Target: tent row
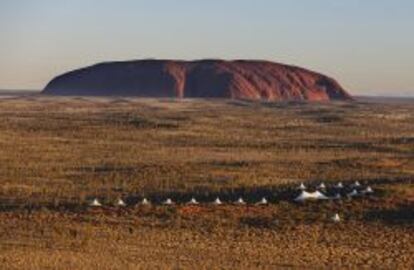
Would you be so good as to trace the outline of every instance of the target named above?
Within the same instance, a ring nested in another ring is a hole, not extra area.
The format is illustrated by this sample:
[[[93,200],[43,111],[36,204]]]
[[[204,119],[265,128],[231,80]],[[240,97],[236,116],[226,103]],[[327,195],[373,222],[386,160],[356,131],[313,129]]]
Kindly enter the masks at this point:
[[[354,187],[352,191],[345,193],[338,190],[334,195],[330,196],[322,190],[318,190],[311,192],[306,190],[303,183],[299,186],[301,193],[296,197],[292,200],[298,202],[324,200],[338,200],[344,197],[348,198],[359,197],[372,194],[374,193],[374,190],[369,186],[363,189]],[[235,205],[245,205],[248,203],[240,196],[236,201],[228,202]],[[185,204],[190,205],[199,205],[200,203],[194,196]],[[160,203],[163,205],[173,205],[177,203],[170,198],[168,198]],[[259,201],[253,204],[255,205],[267,205],[269,202],[265,196]],[[210,202],[214,205],[221,205],[225,203],[218,196],[214,201]],[[127,206],[126,202],[121,199],[118,199],[115,204],[115,205],[120,207]],[[102,206],[102,204],[96,197],[90,204],[90,206]],[[150,205],[151,201],[149,199],[145,198],[138,204],[143,205]]]
[[[164,205],[173,205],[177,203],[170,198],[165,199],[161,204]],[[231,203],[238,205],[243,205],[247,204],[245,200],[241,197],[239,199]],[[103,206],[103,205],[96,197],[90,204],[90,206]],[[123,207],[128,205],[122,199],[118,199],[114,205],[119,206]],[[264,197],[259,201],[254,204],[257,205],[266,205],[268,204],[268,200]],[[193,197],[192,199],[185,204],[190,205],[198,205],[201,203],[198,201]],[[211,203],[214,205],[221,205],[225,203],[218,197]],[[146,198],[145,198],[138,204],[143,205],[151,205],[151,201]]]
[[[355,181],[355,182],[347,186],[342,183],[343,182],[338,182],[338,183],[334,185],[328,186],[324,183],[323,182],[318,185],[315,187],[314,188],[318,190],[325,190],[329,188],[336,189],[336,190],[351,189],[359,189],[363,187],[359,181]],[[306,190],[307,188],[305,184],[303,183],[301,183],[298,188],[300,190]]]
[[[337,213],[331,217],[331,220],[336,223],[342,222],[341,221],[341,219],[338,213]],[[98,199],[95,198],[90,205],[95,207],[102,206]],[[235,200],[234,204],[243,205],[247,204],[246,203],[241,196],[236,202]],[[256,205],[267,205],[268,203],[267,199],[265,198],[261,198],[263,199],[256,203]],[[163,205],[174,205],[174,201],[169,198],[163,202]],[[194,198],[193,198],[186,204],[192,205],[196,205],[201,204]],[[214,205],[221,205],[224,203],[218,198],[216,198],[213,202]],[[119,199],[116,204],[119,206],[125,207],[126,203],[121,199]],[[149,200],[145,198],[141,201],[142,206],[143,205],[149,205],[151,204]],[[319,192],[316,193],[321,195],[311,197],[314,199],[319,199],[319,196],[325,196]],[[300,197],[303,197],[303,194],[301,194]],[[323,197],[324,200],[327,197]]]
[[[361,197],[367,195],[373,194],[374,193],[373,189],[369,186],[362,190],[354,189],[350,192],[347,193],[346,192],[344,196],[341,192],[336,192],[333,196],[329,196],[322,192],[318,190],[317,190],[313,192],[309,192],[305,190],[302,190],[300,195],[294,199],[296,200],[294,201],[301,202],[309,200],[337,200],[342,199],[342,197],[352,198],[355,197]]]

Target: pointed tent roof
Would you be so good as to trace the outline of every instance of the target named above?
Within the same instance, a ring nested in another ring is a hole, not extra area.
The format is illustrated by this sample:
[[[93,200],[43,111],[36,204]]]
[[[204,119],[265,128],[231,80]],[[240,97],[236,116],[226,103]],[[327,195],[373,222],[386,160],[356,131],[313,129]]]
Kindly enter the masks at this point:
[[[302,191],[300,195],[294,199],[296,200],[294,201],[298,201],[315,200],[323,200],[328,199],[328,197],[319,191],[311,192]]]
[[[332,221],[336,222],[340,222],[341,221],[340,217],[338,213],[337,213],[332,217]]]
[[[352,192],[348,193],[347,195],[350,197],[354,197],[359,195],[358,191],[355,189],[353,189]]]
[[[90,204],[90,206],[102,206],[102,205],[96,197]]]
[[[325,189],[326,187],[326,186],[323,182],[319,184],[321,185],[318,186],[318,189]]]
[[[352,187],[356,187],[355,188],[362,186],[361,185],[359,181],[355,181],[352,186]]]
[[[116,204],[118,206],[126,206],[126,203],[120,198],[119,198]]]
[[[372,190],[371,186],[368,186],[363,192],[367,194],[371,194],[374,193],[373,188]]]
[[[216,205],[221,205],[222,203],[222,202],[218,196],[213,203]]]
[[[150,203],[150,201],[148,199],[144,198],[143,198],[141,202],[142,205],[149,205]]]
[[[246,204],[246,203],[241,196],[235,203],[236,204]]]
[[[194,205],[196,205],[200,203],[193,197],[191,199],[187,204]]]
[[[169,198],[168,198],[162,203],[165,205],[170,205],[174,204],[172,200]]]
[[[341,189],[345,186],[342,184],[344,183],[341,182],[337,183],[338,184],[334,187]]]
[[[264,196],[258,203],[257,201],[257,205],[264,205],[268,204],[268,202],[266,198]]]

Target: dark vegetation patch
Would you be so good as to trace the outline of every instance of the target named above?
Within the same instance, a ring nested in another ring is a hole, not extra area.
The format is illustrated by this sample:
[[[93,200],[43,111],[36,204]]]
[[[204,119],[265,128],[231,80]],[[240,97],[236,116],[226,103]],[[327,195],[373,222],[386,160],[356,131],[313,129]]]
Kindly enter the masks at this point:
[[[127,113],[115,113],[104,116],[103,121],[108,125],[126,126],[130,126],[134,127],[138,129],[176,129],[180,127],[179,122],[183,120],[176,120],[165,118],[166,119],[152,117],[148,117]]]
[[[173,121],[153,119],[149,119],[138,117],[133,117],[135,118],[130,118],[127,123],[137,128],[141,128],[146,129],[144,128],[156,129],[160,129],[158,128],[165,129],[175,129],[179,128],[179,124],[177,122]]]
[[[130,166],[124,167],[112,165],[100,165],[98,166],[85,166],[74,168],[72,169],[75,171],[77,171],[83,173],[101,173],[120,172],[132,172],[137,170],[137,168]]]
[[[345,119],[341,116],[337,115],[325,115],[314,118],[316,119],[314,120],[319,123],[334,123],[341,122]]]
[[[249,215],[251,216],[246,216],[240,217],[239,222],[241,226],[245,226],[250,228],[263,229],[273,229],[277,227],[278,225],[277,217],[271,216],[255,216]]]
[[[247,167],[257,164],[261,163],[257,161],[254,161],[240,160],[238,161],[213,161],[208,163],[212,165],[212,166],[225,167],[236,167],[240,168]]]
[[[368,221],[377,221],[386,223],[392,225],[409,225],[414,226],[414,203],[407,203],[403,204],[400,204],[395,207],[391,208],[379,209],[372,209],[367,211],[364,218]]]
[[[389,140],[389,143],[394,144],[409,145],[414,144],[414,137],[400,137],[398,138],[391,138],[393,139]]]

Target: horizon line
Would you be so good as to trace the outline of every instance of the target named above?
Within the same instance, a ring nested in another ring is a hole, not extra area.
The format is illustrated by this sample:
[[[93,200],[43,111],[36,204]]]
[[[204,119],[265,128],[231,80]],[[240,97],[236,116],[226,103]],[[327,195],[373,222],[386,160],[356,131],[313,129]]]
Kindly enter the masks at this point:
[[[360,93],[362,94],[351,95],[354,97],[369,97],[388,98],[414,98],[414,94],[410,95],[411,94],[398,94],[394,95],[384,94],[364,93]],[[36,93],[40,93],[45,89],[14,89],[0,88],[0,94],[18,92],[27,92]]]

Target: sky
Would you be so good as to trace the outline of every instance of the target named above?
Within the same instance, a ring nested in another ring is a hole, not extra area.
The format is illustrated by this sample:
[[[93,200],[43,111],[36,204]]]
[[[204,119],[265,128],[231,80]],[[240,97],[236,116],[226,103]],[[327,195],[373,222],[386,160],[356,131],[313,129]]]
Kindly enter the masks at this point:
[[[149,58],[189,60],[207,58],[240,59],[262,59],[301,66],[335,77],[353,95],[414,96],[414,1],[408,0],[188,0],[0,0],[0,89],[41,89],[56,75],[81,67],[107,61]]]

